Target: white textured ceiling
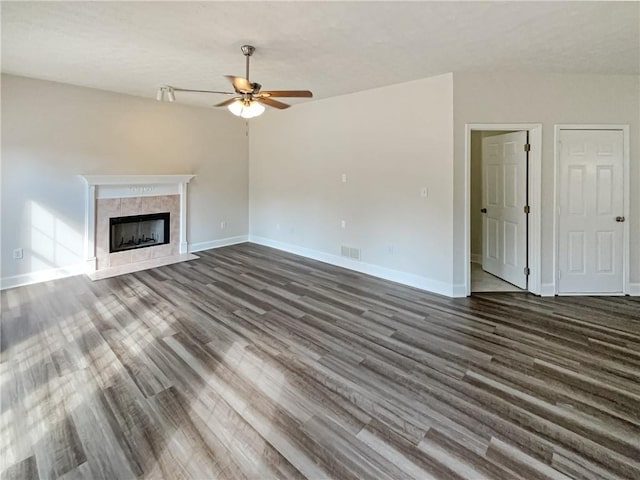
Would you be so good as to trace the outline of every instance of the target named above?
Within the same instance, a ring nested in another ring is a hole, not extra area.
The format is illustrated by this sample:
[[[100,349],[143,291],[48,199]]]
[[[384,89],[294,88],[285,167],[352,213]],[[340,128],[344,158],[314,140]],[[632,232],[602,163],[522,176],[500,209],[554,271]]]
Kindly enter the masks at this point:
[[[258,48],[252,59],[251,77],[266,89],[311,89],[318,99],[431,76],[452,71],[535,71],[569,73],[597,73],[640,74],[640,2],[631,2],[184,2],[2,2],[2,72],[154,98],[158,84],[169,84],[185,88],[229,90],[224,74],[244,75],[244,59],[239,47],[248,42]],[[212,95],[178,94],[178,101],[209,105],[225,98]]]

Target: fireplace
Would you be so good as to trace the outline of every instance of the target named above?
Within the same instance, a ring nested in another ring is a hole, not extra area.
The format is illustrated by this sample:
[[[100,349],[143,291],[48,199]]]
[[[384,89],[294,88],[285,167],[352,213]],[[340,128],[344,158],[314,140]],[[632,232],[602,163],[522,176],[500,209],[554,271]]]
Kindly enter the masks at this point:
[[[109,252],[112,253],[161,245],[170,243],[170,212],[158,213],[117,217],[113,217],[109,219]]]
[[[96,280],[198,258],[188,252],[187,231],[187,185],[194,175],[180,175],[83,175],[87,186],[86,203],[85,244],[88,277]]]

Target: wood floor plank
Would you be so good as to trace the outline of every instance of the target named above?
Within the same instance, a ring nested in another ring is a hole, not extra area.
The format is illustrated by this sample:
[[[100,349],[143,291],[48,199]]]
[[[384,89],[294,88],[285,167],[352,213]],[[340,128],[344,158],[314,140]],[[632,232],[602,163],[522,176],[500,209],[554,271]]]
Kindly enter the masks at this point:
[[[33,455],[21,461],[13,464],[12,466],[4,470],[2,476],[3,480],[39,480],[39,474],[37,468],[37,463],[35,457]]]
[[[284,479],[586,479],[640,479],[640,299],[628,297],[542,298],[523,293],[482,294],[460,299],[447,298],[250,243],[201,252],[200,259],[94,282],[80,276],[2,291],[0,333],[0,477],[10,479]]]

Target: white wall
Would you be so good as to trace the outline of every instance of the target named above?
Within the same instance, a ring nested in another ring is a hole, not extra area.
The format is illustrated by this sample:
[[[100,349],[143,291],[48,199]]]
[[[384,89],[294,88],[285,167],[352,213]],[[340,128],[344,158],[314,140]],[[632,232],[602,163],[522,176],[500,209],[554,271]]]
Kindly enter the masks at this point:
[[[395,278],[438,291],[451,293],[452,269],[453,103],[452,74],[436,77],[298,105],[287,111],[269,111],[267,115],[252,121],[250,135],[250,238],[298,251],[330,261],[338,259],[341,245],[361,248],[362,261],[349,266],[380,274],[381,270],[366,267],[375,266],[385,270],[387,278]],[[421,187],[428,187],[428,199],[420,196]],[[342,173],[347,174],[347,183],[340,182]],[[346,220],[346,229],[341,228],[341,220]]]
[[[542,178],[542,285],[550,285],[553,280],[553,220],[554,168],[554,124],[630,124],[631,176],[630,234],[630,280],[635,283],[640,282],[640,78],[636,76],[505,73],[455,73],[454,78],[454,101],[455,163],[454,198],[455,219],[454,228],[454,283],[462,283],[464,272],[464,167],[465,123],[543,123]]]
[[[85,196],[84,184],[78,174],[162,174],[193,173],[198,176],[189,184],[189,243],[194,244],[248,234],[248,146],[245,123],[223,111],[157,102],[155,100],[2,74],[2,247],[2,278],[31,278],[34,272],[73,266],[83,262],[83,244]],[[25,259],[12,260],[12,250],[20,247],[24,248]],[[222,220],[229,223],[225,230],[219,229]]]
[[[2,75],[2,278],[81,263],[84,213],[84,187],[78,173],[197,173],[190,187],[191,211],[189,241],[204,246],[216,240],[247,234],[247,205],[252,238],[330,261],[339,261],[341,244],[362,249],[362,261],[344,264],[443,293],[460,293],[464,271],[464,135],[466,123],[543,123],[542,283],[549,285],[553,278],[553,135],[555,123],[609,123],[631,125],[631,200],[629,224],[631,231],[631,282],[640,283],[640,79],[636,76],[493,73],[455,73],[324,100],[298,104],[288,111],[271,111],[251,123],[250,143],[246,141],[245,123],[223,111],[158,103],[153,100],[12,76]],[[11,260],[12,249],[25,247],[25,260]],[[425,185],[430,191],[427,199],[419,195]],[[222,220],[229,222],[226,230],[219,229]],[[340,182],[343,172],[348,176],[347,184]],[[340,228],[341,220],[347,221],[347,229]]]

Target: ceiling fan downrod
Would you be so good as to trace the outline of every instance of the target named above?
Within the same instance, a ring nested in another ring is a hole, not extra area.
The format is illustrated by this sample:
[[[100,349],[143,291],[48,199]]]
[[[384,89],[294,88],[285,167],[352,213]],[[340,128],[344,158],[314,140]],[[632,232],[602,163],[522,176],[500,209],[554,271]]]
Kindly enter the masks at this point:
[[[253,53],[254,53],[255,49],[256,48],[250,45],[243,45],[241,48],[242,53],[245,55],[246,59],[246,73],[245,77],[248,81],[249,79],[249,70],[250,58]]]

